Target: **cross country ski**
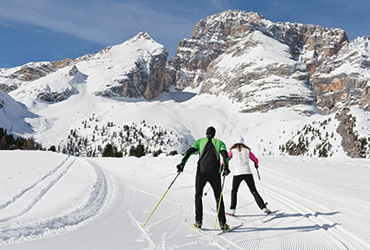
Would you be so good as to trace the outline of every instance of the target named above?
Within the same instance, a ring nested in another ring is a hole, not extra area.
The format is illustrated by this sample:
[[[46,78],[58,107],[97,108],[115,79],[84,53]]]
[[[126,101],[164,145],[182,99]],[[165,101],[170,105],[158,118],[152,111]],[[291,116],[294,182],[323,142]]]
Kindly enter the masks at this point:
[[[280,209],[272,211],[268,213],[265,213],[267,214],[263,217],[265,218],[270,215],[273,215],[280,211]]]
[[[240,217],[226,212],[225,215],[239,220],[242,221],[247,221],[247,220]],[[217,212],[216,210],[212,208],[212,211]]]
[[[185,218],[185,222],[192,228],[196,230],[200,233],[204,235],[207,235],[207,233],[202,230],[202,229],[197,227],[193,224],[191,223],[186,219]]]
[[[228,229],[220,232],[216,235],[220,235],[225,233],[230,232],[236,229],[241,227],[242,225],[243,227],[243,221],[242,223],[236,226],[231,227]]]

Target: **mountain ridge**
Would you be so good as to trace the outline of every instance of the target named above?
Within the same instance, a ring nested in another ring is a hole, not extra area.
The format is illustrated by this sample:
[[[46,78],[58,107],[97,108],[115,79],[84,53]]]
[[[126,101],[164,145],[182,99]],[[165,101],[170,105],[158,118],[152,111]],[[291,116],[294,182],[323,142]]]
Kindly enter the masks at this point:
[[[220,133],[229,137],[243,134],[255,128],[265,127],[268,131],[260,130],[260,138],[250,135],[249,141],[259,146],[257,151],[262,154],[318,155],[316,148],[326,149],[326,156],[346,154],[355,157],[359,157],[359,150],[363,150],[362,156],[370,156],[370,151],[367,142],[370,137],[370,128],[366,122],[369,118],[370,86],[368,37],[357,38],[349,43],[346,33],[340,29],[329,29],[318,26],[290,23],[274,23],[253,12],[230,10],[201,19],[194,28],[192,37],[180,41],[176,56],[167,62],[168,53],[164,46],[157,43],[147,33],[142,32],[121,44],[107,47],[95,54],[88,54],[75,59],[65,59],[60,61],[31,63],[10,69],[0,69],[0,87],[17,101],[24,104],[34,114],[33,118],[21,117],[3,124],[8,129],[12,123],[25,122],[32,127],[33,131],[17,130],[16,134],[33,135],[47,147],[54,145],[61,151],[71,154],[100,156],[104,147],[109,143],[128,154],[129,149],[145,143],[147,152],[181,152],[192,143],[202,130],[194,121],[187,121],[195,118],[203,123],[218,125],[221,129]],[[360,119],[337,131],[340,121],[335,118],[345,107],[350,107],[350,113]],[[283,116],[297,112],[296,123],[290,119],[271,118],[276,127],[272,130],[261,123],[270,123],[263,113],[272,117],[276,111]],[[349,136],[345,129],[358,134],[353,145],[341,146],[337,139],[348,140]],[[324,137],[306,129],[308,125],[324,131],[330,136]],[[317,127],[311,119],[327,122],[326,129]],[[244,123],[251,117],[258,117],[255,123]],[[100,117],[95,125],[88,125],[91,119]],[[227,112],[226,107],[233,110],[234,118]],[[358,146],[366,140],[365,149]],[[275,134],[279,134],[279,138],[269,139]],[[301,131],[312,136],[301,136]],[[227,117],[226,121],[218,121],[222,117]],[[2,110],[9,109],[2,103]],[[233,118],[242,123],[233,123]],[[142,120],[148,120],[145,127]],[[154,128],[161,125],[161,131]],[[344,146],[345,152],[338,149]],[[322,140],[329,142],[325,146]],[[203,104],[208,108],[200,108]],[[147,125],[151,130],[144,129]]]

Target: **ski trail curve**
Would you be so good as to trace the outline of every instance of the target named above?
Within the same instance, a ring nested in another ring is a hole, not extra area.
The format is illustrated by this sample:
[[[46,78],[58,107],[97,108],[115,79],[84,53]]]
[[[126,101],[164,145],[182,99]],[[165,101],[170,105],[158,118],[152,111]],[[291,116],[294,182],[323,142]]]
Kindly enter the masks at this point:
[[[85,204],[69,213],[64,215],[52,217],[26,223],[12,223],[8,221],[12,218],[3,218],[0,224],[0,242],[5,243],[10,243],[18,241],[25,238],[31,239],[43,237],[60,233],[66,230],[72,230],[83,222],[87,221],[98,214],[99,210],[101,210],[106,200],[108,192],[107,180],[101,168],[96,164],[89,161],[88,162],[95,171],[96,175],[96,180]],[[67,174],[69,169],[73,167],[79,167],[76,163],[76,158],[73,158],[73,162],[65,166],[65,170],[61,173],[42,190],[39,194],[35,195],[33,200],[23,212],[29,211],[39,200],[47,192],[54,186],[57,185],[61,178]],[[12,217],[13,218],[21,215],[19,214]]]
[[[19,209],[14,209],[22,199],[25,200],[27,205],[19,212],[10,216],[2,218],[0,216],[0,223],[8,221],[19,217],[25,214],[33,208],[50,189],[66,174],[75,161],[75,159],[72,159],[71,162],[65,161],[59,166],[52,171],[47,175],[33,185],[20,195],[17,199],[13,199],[12,203],[8,203],[8,210],[13,210],[17,211]],[[53,179],[51,179],[55,176],[53,175],[58,175]]]
[[[19,199],[25,194],[32,189],[41,182],[43,181],[52,175],[56,172],[61,168],[63,167],[65,163],[69,160],[70,156],[69,156],[60,163],[60,164],[39,180],[27,188],[23,190],[12,198],[12,199],[0,205],[0,211],[9,206],[9,205],[14,203]]]

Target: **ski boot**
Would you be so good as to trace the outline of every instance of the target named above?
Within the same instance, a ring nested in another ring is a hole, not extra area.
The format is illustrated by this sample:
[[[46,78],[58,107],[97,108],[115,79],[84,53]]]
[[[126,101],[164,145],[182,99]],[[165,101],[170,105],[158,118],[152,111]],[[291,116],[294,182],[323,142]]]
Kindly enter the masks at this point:
[[[197,221],[196,223],[195,221],[194,227],[201,229],[202,225],[202,222],[201,221]]]
[[[226,223],[220,223],[220,227],[222,231],[226,231],[230,229],[230,226]]]
[[[271,210],[270,210],[266,207],[262,209],[264,213],[269,214],[271,213]]]
[[[225,213],[232,216],[236,215],[235,214],[235,210],[237,209],[230,209]]]

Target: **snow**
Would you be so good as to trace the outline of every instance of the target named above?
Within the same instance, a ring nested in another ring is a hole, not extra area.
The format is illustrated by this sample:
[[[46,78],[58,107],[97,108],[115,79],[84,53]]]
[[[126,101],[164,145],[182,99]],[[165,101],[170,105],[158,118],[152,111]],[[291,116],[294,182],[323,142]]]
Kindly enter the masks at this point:
[[[165,156],[153,157],[149,154],[141,158],[98,158],[76,157],[51,152],[31,151],[0,151],[0,249],[175,249],[370,249],[369,220],[367,213],[370,201],[369,192],[370,169],[367,159],[352,159],[345,157],[336,128],[338,123],[333,114],[324,117],[308,105],[297,105],[291,108],[279,108],[263,113],[240,113],[243,103],[234,103],[225,95],[197,95],[201,86],[179,92],[172,89],[153,100],[120,98],[112,99],[97,96],[93,93],[108,84],[114,84],[136,59],[152,57],[165,49],[142,34],[117,46],[110,47],[95,55],[88,55],[65,68],[22,86],[8,94],[0,89],[0,126],[22,137],[33,136],[44,148],[66,145],[72,130],[84,137],[91,136],[95,127],[101,128],[111,122],[115,125],[106,129],[109,133],[118,132],[122,126],[136,124],[149,137],[148,127],[160,127],[172,133],[167,137],[171,143],[167,150],[175,149],[181,154],[197,139],[204,136],[207,127],[211,125],[216,128],[216,136],[230,147],[239,136],[243,135],[247,144],[259,159],[261,180],[254,174],[258,190],[272,210],[281,209],[276,215],[264,218],[245,185],[240,186],[238,213],[245,222],[243,226],[231,233],[215,236],[219,229],[214,229],[215,213],[210,209],[216,206],[211,194],[204,197],[204,226],[207,236],[202,235],[189,227],[185,220],[194,221],[194,179],[197,157],[192,155],[187,165],[145,227],[141,228],[176,175],[176,167],[182,156]],[[283,154],[278,148],[289,140],[295,141],[307,125],[333,136],[329,139],[332,144],[332,158],[308,157],[321,139],[312,139],[306,156],[292,157]],[[250,51],[254,56],[259,55],[265,59],[256,61],[251,70],[281,61],[300,68],[304,65],[287,57],[286,47],[256,31],[252,35],[263,43]],[[270,96],[295,95],[309,98],[310,89],[290,75],[284,87],[263,90],[260,99],[255,98],[260,104]],[[370,138],[369,113],[352,106],[350,113],[356,116],[356,131],[361,137]],[[38,93],[68,92],[62,101],[48,103],[38,100]],[[109,137],[97,136],[88,142],[88,147],[104,146],[106,142],[121,143]],[[226,178],[224,197],[226,205],[230,204],[231,176]],[[236,64],[244,61],[230,60],[227,53],[220,57],[225,68],[231,61]],[[268,43],[274,43],[276,54],[262,48]],[[16,71],[1,69],[0,77],[7,76]],[[230,225],[239,223],[237,219],[227,218]],[[311,116],[300,115],[302,110],[310,110]],[[37,67],[37,63],[28,65]]]
[[[144,118],[148,126],[162,126],[184,136],[187,142],[182,145],[184,150],[196,139],[203,137],[207,127],[212,124],[216,129],[216,137],[223,140],[229,148],[241,134],[260,161],[261,182],[254,171],[257,188],[272,210],[281,209],[277,215],[264,218],[264,214],[259,210],[245,184],[240,187],[237,214],[245,221],[243,226],[234,232],[215,237],[219,229],[214,229],[215,219],[215,203],[211,189],[204,199],[204,227],[206,236],[192,229],[184,220],[194,221],[194,179],[197,156],[192,156],[186,165],[185,172],[180,175],[144,228],[140,226],[146,221],[176,175],[176,165],[181,161],[181,156],[166,157],[165,153],[157,157],[91,158],[70,156],[49,152],[0,151],[0,231],[0,249],[123,249],[254,249],[370,249],[368,206],[370,202],[369,191],[370,168],[367,160],[345,158],[343,151],[336,152],[331,158],[281,156],[277,149],[306,125],[321,122],[329,118],[318,113],[309,117],[303,116],[289,108],[281,108],[265,113],[242,114],[238,112],[241,104],[233,104],[226,96],[196,95],[199,89],[186,89],[182,92],[169,92],[152,101],[137,99],[114,100],[94,96],[80,84],[75,84],[78,93],[61,102],[48,105],[40,103],[29,109],[38,117],[26,119],[35,131],[31,134],[46,147],[66,138],[72,128],[83,130],[81,122],[92,115],[98,118],[99,127],[111,120],[117,127],[125,124],[140,123]],[[351,112],[358,115],[358,129],[364,137],[369,133],[367,123],[368,113],[353,108]],[[226,206],[230,203],[231,176],[226,178],[224,197]],[[325,128],[334,132],[336,119],[329,115],[332,120]],[[228,218],[229,225],[238,225],[239,220]],[[337,139],[334,148],[340,145]]]
[[[34,118],[37,116],[25,108],[23,104],[17,102],[13,99],[7,93],[0,89],[0,127],[6,129],[10,132],[17,133],[23,133],[27,132],[31,133],[32,129],[25,121],[26,118]]]
[[[257,155],[260,161],[260,181],[255,170],[253,172],[257,188],[271,210],[280,209],[278,213],[266,217],[259,209],[245,184],[241,185],[238,196],[238,205],[236,213],[244,222],[243,226],[233,232],[216,236],[220,228],[214,229],[216,213],[211,210],[216,206],[211,190],[203,197],[204,207],[204,229],[207,235],[203,235],[190,227],[184,220],[194,221],[194,180],[197,156],[192,156],[187,163],[184,173],[180,174],[144,228],[141,227],[167,190],[176,175],[176,165],[181,161],[181,156],[166,157],[122,158],[79,158],[50,152],[0,151],[1,164],[0,205],[0,249],[7,249],[156,249],[370,249],[370,218],[367,214],[370,198],[369,188],[370,172],[368,160],[362,159],[337,158],[323,159],[299,157],[265,157]],[[225,206],[229,206],[232,177],[228,176],[225,182],[224,192]],[[240,224],[239,220],[227,216],[228,224],[233,225]],[[209,188],[207,183],[204,192]]]

